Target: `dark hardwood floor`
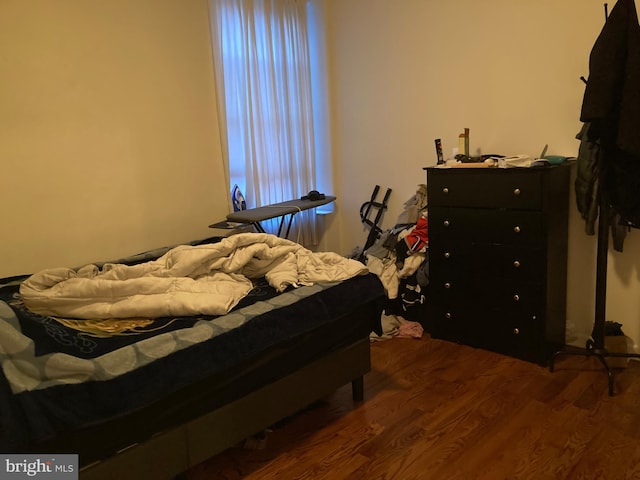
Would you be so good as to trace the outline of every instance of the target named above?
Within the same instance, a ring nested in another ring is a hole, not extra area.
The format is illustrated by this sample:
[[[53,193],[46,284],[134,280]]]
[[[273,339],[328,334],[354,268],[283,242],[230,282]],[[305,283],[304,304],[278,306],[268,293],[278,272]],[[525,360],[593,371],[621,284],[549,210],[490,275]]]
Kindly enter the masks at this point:
[[[628,368],[616,370],[616,394],[609,398],[606,374],[597,359],[574,356],[558,356],[554,374],[544,367],[482,350],[425,337],[421,339],[395,339],[372,344],[372,370],[365,378],[365,402],[353,404],[349,385],[341,388],[331,396],[273,427],[267,436],[262,449],[233,448],[190,470],[187,476],[190,480],[221,479],[436,479],[531,479],[535,480],[582,479],[640,479],[640,362],[631,361]]]

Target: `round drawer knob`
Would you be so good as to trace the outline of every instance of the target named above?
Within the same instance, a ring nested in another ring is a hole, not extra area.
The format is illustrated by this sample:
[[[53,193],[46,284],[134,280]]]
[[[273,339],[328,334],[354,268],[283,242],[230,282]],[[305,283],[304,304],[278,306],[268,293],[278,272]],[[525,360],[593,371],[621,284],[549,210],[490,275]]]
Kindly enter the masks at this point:
[[[519,300],[520,302],[520,296],[517,294],[516,293],[513,297],[514,301],[518,302]]]
[[[518,328],[514,328],[513,331],[513,332],[515,335],[519,335],[520,332]]]
[[[449,227],[450,226],[450,222],[449,220],[445,220],[443,223],[443,224],[445,227]]]
[[[445,252],[444,254],[444,258],[449,259],[451,256],[450,252]]]
[[[442,190],[442,191],[444,194],[448,194],[449,193],[449,189],[446,187],[445,186]]]
[[[515,268],[519,268],[521,265],[520,261],[519,260],[515,260],[513,263],[513,265]]]
[[[519,196],[521,194],[521,190],[519,188],[515,188],[513,192],[515,196]]]
[[[450,289],[451,287],[451,283],[449,282],[445,282],[444,284],[444,288],[446,289]]]
[[[452,317],[451,313],[447,312],[446,314],[445,312],[445,318],[447,319],[451,319]]]
[[[519,226],[515,226],[513,230],[514,230],[515,233],[519,233],[521,232],[521,228]]]

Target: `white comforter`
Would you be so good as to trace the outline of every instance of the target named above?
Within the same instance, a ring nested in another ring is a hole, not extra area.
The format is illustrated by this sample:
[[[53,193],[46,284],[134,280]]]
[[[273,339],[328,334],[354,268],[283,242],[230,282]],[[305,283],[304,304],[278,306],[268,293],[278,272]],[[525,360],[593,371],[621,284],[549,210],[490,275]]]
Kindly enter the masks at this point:
[[[45,270],[33,275],[21,285],[20,292],[26,305],[31,311],[48,316],[97,319],[107,318],[156,317],[165,316],[218,315],[225,314],[239,302],[253,287],[250,279],[265,276],[270,284],[280,292],[290,285],[297,286],[323,281],[340,281],[368,272],[367,268],[361,263],[330,252],[312,252],[298,244],[269,234],[246,233],[231,236],[218,243],[195,246],[178,246],[156,260],[132,266],[120,264],[106,264],[100,269],[92,264],[79,269],[59,268]]]

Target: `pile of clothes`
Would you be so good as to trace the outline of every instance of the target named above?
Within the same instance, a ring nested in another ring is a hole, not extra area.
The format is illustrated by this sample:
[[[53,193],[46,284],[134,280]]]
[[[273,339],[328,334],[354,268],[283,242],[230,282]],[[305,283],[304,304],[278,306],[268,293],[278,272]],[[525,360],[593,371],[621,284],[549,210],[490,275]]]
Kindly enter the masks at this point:
[[[383,231],[373,245],[364,252],[368,269],[380,279],[387,293],[388,301],[382,319],[383,335],[371,334],[371,340],[380,340],[398,336],[420,338],[423,333],[423,328],[419,320],[423,317],[423,306],[425,302],[425,295],[429,282],[428,257],[428,229],[426,185],[420,183],[415,194],[404,203],[404,208],[393,228]]]

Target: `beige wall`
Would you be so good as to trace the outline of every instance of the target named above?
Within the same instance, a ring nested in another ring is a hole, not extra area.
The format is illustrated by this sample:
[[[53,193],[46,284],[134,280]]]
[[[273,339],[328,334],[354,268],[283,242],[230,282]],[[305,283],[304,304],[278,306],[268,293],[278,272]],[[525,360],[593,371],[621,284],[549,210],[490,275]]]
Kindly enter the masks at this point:
[[[579,115],[584,87],[579,77],[588,75],[588,54],[605,21],[602,0],[590,0],[325,0],[327,13],[336,192],[339,199],[337,216],[329,227],[342,253],[348,253],[367,238],[357,213],[361,203],[368,199],[375,183],[393,189],[390,208],[383,227],[393,226],[403,204],[415,191],[416,184],[426,182],[423,167],[435,164],[434,138],[442,138],[446,155],[457,145],[457,134],[469,126],[472,152],[538,155],[546,143],[550,154],[577,155],[578,143],[574,136],[580,129]],[[583,346],[593,323],[595,259],[595,237],[586,237],[571,193],[568,312],[568,341]],[[612,253],[609,260],[608,319],[623,323],[623,329],[637,344],[640,340],[640,232],[632,231],[622,254]]]
[[[2,238],[0,242],[0,276],[32,272],[45,267],[82,264],[86,262],[111,259],[152,248],[208,236],[207,224],[222,219],[228,210],[219,139],[208,25],[207,0],[145,0],[100,2],[73,0],[7,0],[0,2],[0,212]]]

